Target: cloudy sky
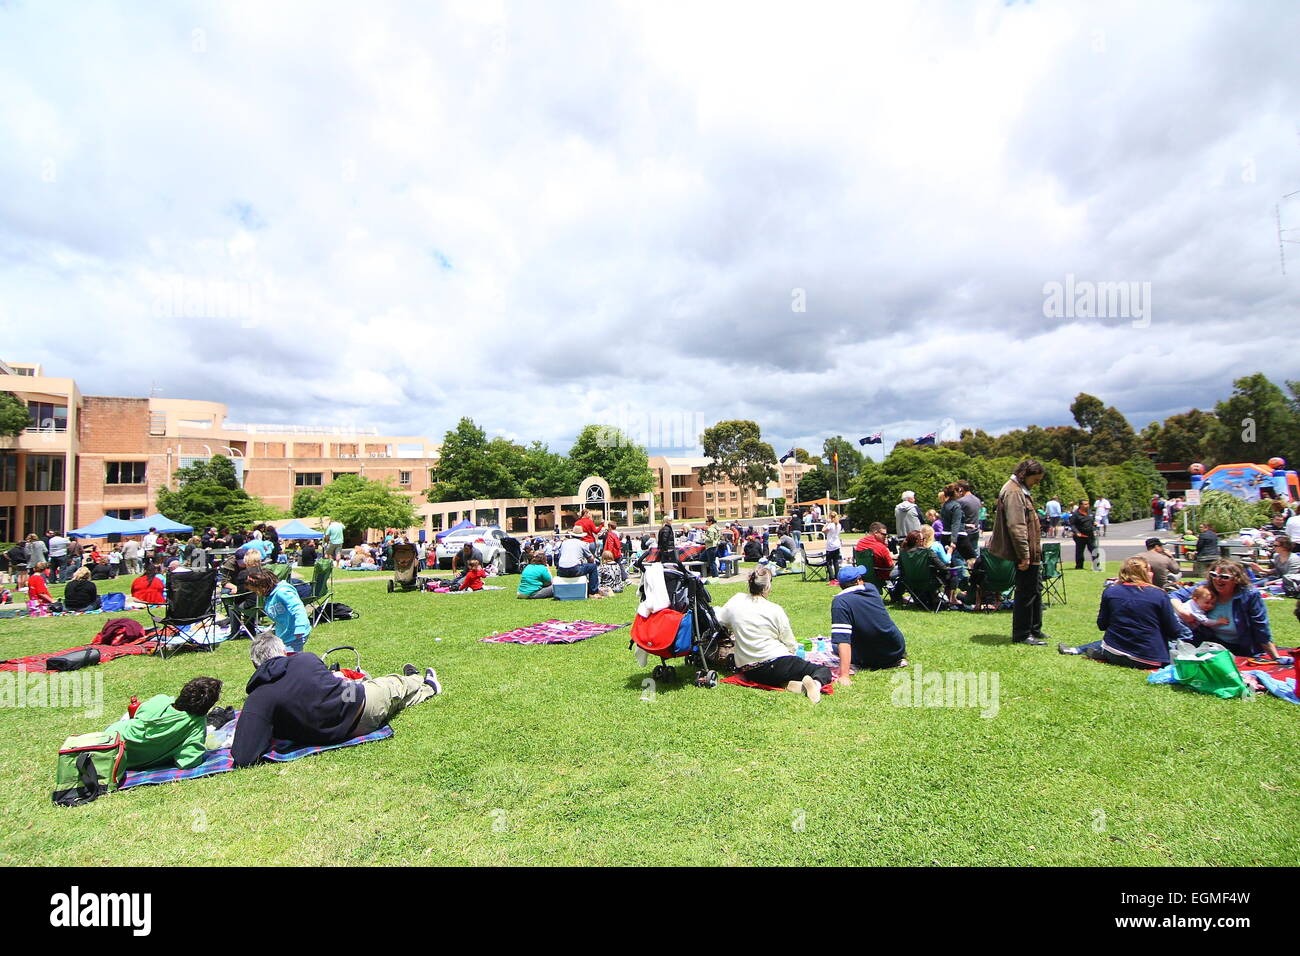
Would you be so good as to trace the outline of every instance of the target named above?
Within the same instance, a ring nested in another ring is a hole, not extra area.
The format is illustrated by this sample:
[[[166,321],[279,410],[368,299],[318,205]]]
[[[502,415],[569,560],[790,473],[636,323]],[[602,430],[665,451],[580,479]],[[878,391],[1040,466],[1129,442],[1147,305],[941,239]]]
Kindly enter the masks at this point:
[[[689,445],[698,423],[753,417],[777,449],[884,430],[887,442],[933,430],[1066,423],[1071,397],[1085,389],[1120,407],[1136,425],[1223,396],[1242,373],[1297,377],[1294,339],[1300,328],[1300,245],[1291,245],[1290,276],[1280,271],[1275,204],[1300,187],[1300,3],[1268,3],[660,3],[97,3],[4,1],[0,12],[0,357],[77,378],[83,392],[222,400],[235,421],[375,424],[385,432],[436,436],[468,414],[490,432],[565,448],[586,421],[622,422],[657,446]],[[1129,314],[1045,315],[1045,286],[1137,282]],[[1283,223],[1300,240],[1300,195],[1281,203]]]

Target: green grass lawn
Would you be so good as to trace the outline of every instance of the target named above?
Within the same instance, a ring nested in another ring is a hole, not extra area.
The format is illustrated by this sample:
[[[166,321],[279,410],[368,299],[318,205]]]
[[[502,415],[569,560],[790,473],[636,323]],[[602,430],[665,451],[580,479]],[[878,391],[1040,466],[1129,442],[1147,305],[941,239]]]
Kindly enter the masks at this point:
[[[487,645],[478,638],[550,617],[627,623],[634,612],[635,592],[587,603],[517,602],[512,590],[474,595],[386,594],[384,581],[349,582],[344,575],[337,591],[364,616],[319,627],[307,649],[356,643],[371,674],[390,672],[408,661],[437,666],[448,693],[397,717],[392,740],[195,781],[110,794],[81,809],[54,808],[50,802],[57,745],[70,733],[101,729],[122,712],[130,695],[174,694],[191,676],[207,673],[227,681],[222,703],[239,706],[250,670],[247,641],[166,661],[136,656],[101,665],[106,714],[93,720],[72,709],[0,709],[0,863],[57,865],[246,864],[601,864],[1278,865],[1297,860],[1296,707],[1273,698],[1231,702],[1145,683],[1145,674],[1008,643],[1009,614],[893,612],[905,632],[913,668],[997,674],[999,711],[893,706],[893,673],[863,674],[815,707],[800,696],[732,687],[662,686],[649,702],[624,629],[572,646]],[[102,616],[0,621],[3,657],[54,650],[91,639]],[[1046,630],[1073,644],[1092,638],[1102,575],[1068,570],[1069,605],[1046,610]],[[800,638],[829,633],[830,587],[789,577],[777,579],[773,597],[787,608]],[[1290,602],[1268,602],[1279,645],[1300,644]],[[712,587],[719,606],[737,586]]]

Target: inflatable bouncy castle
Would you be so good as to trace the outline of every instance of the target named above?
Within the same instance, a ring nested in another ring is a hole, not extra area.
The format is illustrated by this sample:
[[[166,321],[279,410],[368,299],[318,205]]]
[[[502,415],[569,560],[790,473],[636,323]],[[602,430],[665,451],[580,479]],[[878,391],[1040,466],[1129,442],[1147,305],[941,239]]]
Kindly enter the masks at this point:
[[[1227,492],[1245,500],[1255,501],[1264,498],[1277,498],[1294,501],[1300,500],[1300,484],[1295,470],[1287,470],[1285,461],[1280,458],[1271,458],[1267,465],[1248,463],[1223,464],[1206,471],[1198,464],[1191,465],[1191,487],[1195,490],[1211,490]]]

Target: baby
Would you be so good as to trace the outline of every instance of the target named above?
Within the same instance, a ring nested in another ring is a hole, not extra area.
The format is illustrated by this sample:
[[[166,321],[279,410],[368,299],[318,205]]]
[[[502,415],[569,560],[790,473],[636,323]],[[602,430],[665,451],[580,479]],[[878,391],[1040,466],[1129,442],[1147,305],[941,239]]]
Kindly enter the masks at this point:
[[[1217,603],[1214,595],[1208,587],[1202,585],[1193,590],[1191,594],[1191,602],[1185,607],[1198,624],[1209,627],[1221,627],[1228,622],[1222,618],[1210,618],[1209,614],[1215,609]]]

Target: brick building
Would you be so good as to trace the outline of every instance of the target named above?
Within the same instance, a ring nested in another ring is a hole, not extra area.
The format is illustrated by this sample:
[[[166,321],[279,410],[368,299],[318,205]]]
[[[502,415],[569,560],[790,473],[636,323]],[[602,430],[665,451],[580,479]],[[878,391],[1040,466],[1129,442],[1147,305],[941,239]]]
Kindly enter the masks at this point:
[[[649,466],[655,477],[655,488],[664,515],[673,514],[677,520],[703,519],[709,515],[722,519],[753,517],[757,507],[770,506],[771,501],[760,492],[757,497],[747,490],[742,512],[739,489],[732,483],[725,481],[700,482],[700,473],[711,461],[706,457],[669,457],[657,456],[649,458]],[[791,461],[777,466],[779,477],[773,489],[779,489],[787,504],[795,502],[798,482],[813,466]]]
[[[18,436],[0,438],[0,541],[12,541],[27,533],[84,526],[104,515],[131,519],[155,512],[158,489],[173,486],[175,470],[220,454],[232,459],[246,491],[279,509],[288,510],[298,489],[323,487],[345,473],[388,482],[422,504],[437,457],[436,446],[423,437],[380,435],[376,429],[272,424],[228,423],[224,404],[193,400],[125,397],[83,396],[72,379],[46,377],[38,365],[0,362],[0,387],[27,403],[33,424]]]

